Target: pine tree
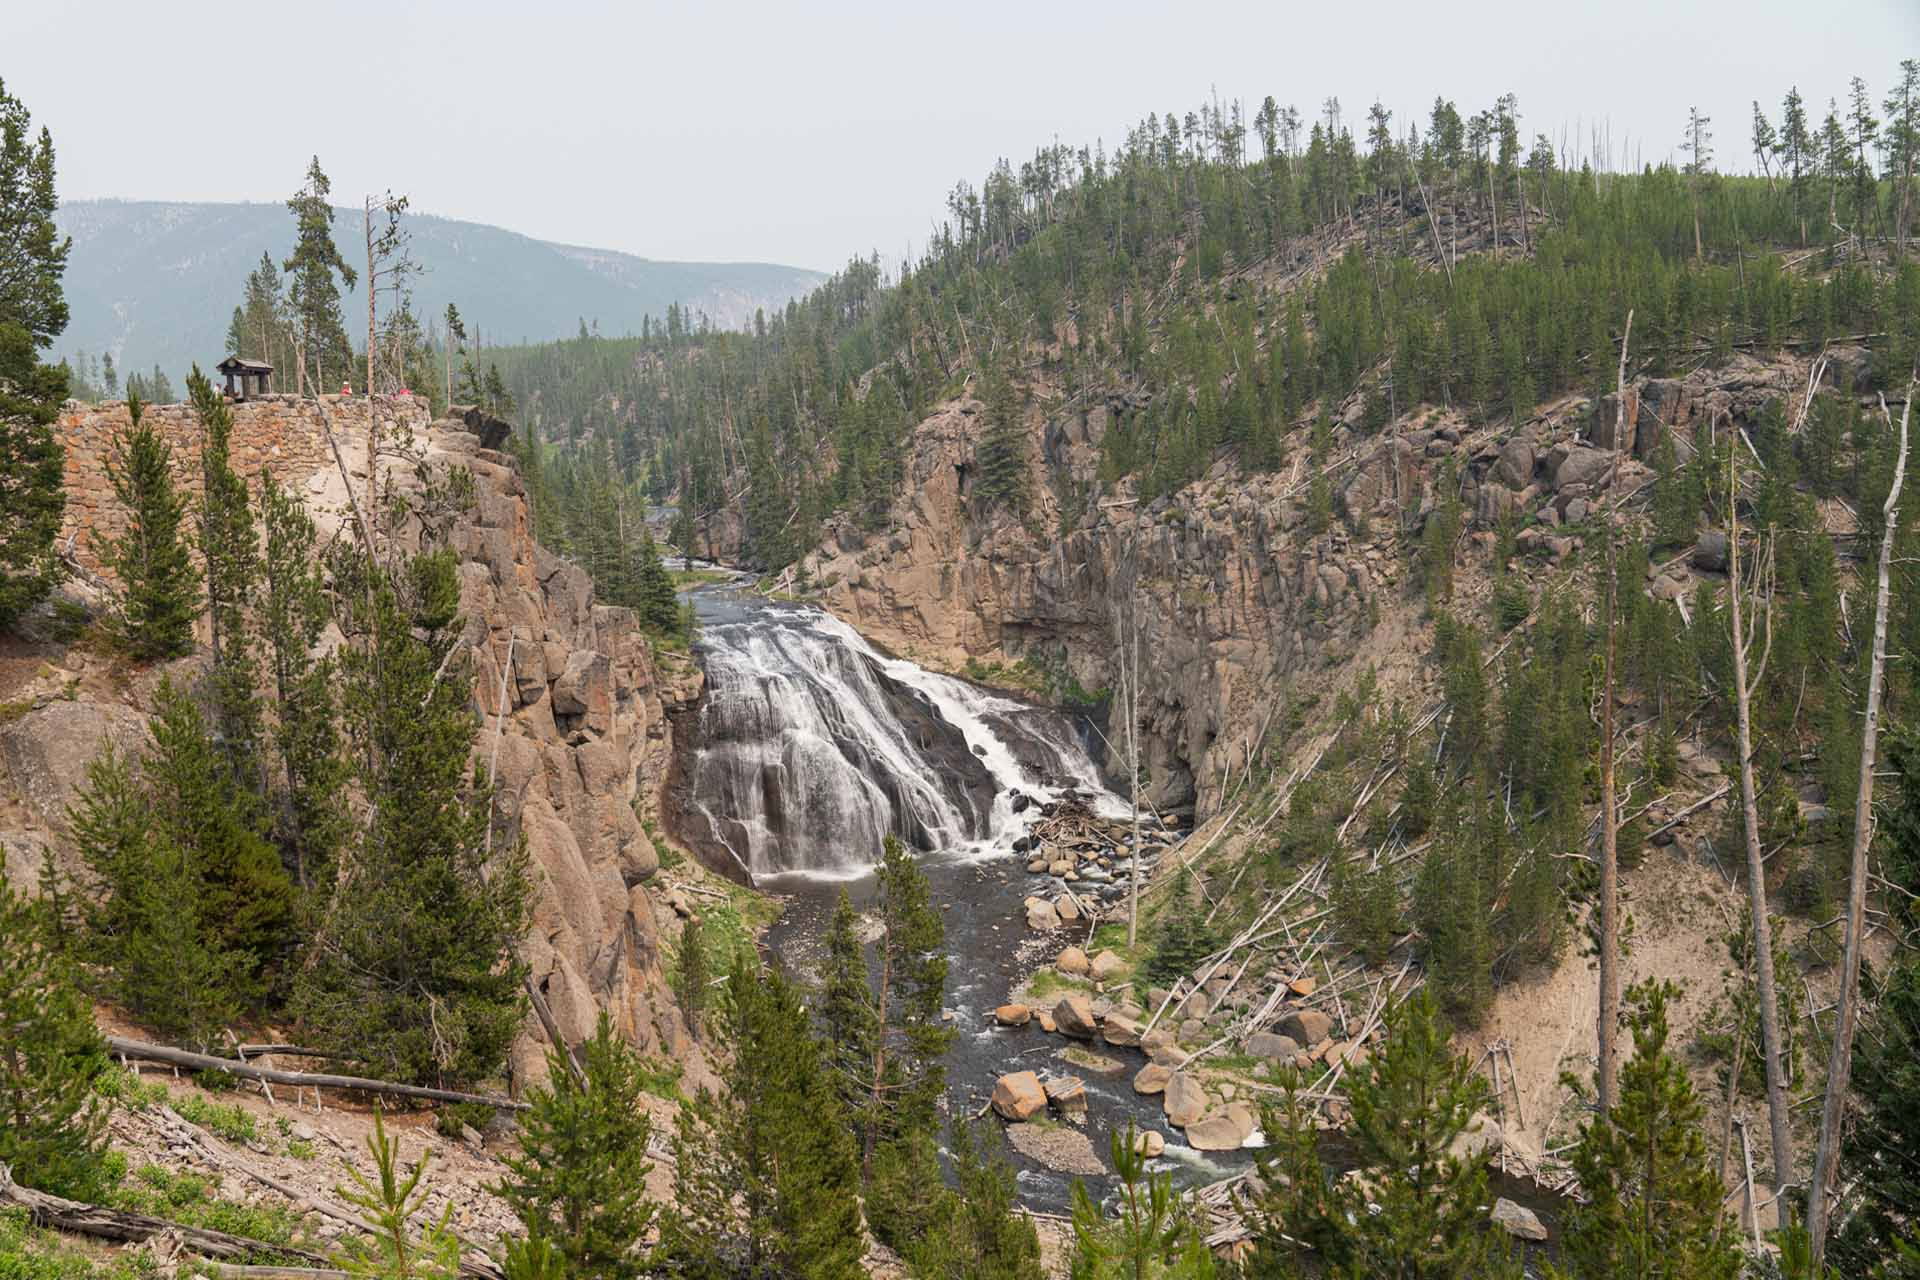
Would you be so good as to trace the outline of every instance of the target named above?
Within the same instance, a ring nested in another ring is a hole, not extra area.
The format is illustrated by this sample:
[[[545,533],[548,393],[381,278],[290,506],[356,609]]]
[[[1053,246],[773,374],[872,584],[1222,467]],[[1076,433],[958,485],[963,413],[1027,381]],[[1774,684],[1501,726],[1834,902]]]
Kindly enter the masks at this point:
[[[171,447],[143,420],[143,405],[136,395],[127,401],[129,426],[115,435],[107,467],[108,477],[127,520],[124,532],[106,541],[101,560],[116,576],[114,631],[122,647],[136,660],[149,661],[182,656],[193,648],[193,624],[199,608],[199,595],[183,529],[187,504],[173,484]]]
[[[232,414],[224,398],[194,365],[188,380],[189,395],[202,429],[201,459],[202,477],[199,530],[211,640],[211,660],[208,681],[213,726],[234,781],[262,798],[265,794],[263,729],[257,688],[260,676],[249,609],[259,577],[259,554],[254,518],[245,481],[233,470],[230,454]]]
[[[1145,1158],[1137,1151],[1132,1124],[1110,1135],[1110,1159],[1119,1182],[1119,1216],[1107,1221],[1080,1182],[1075,1181],[1073,1211],[1075,1250],[1071,1265],[1072,1280],[1212,1280],[1216,1273],[1212,1256],[1182,1209],[1169,1174],[1148,1175]]]
[[[1019,1210],[1015,1177],[1002,1148],[996,1123],[955,1118],[950,1127],[948,1147],[956,1189],[945,1196],[917,1239],[908,1243],[906,1253],[915,1280],[1042,1280],[1039,1242],[1033,1222]]]
[[[350,615],[342,681],[347,732],[368,817],[348,851],[324,918],[295,983],[293,1007],[322,1043],[350,1050],[385,1078],[446,1085],[479,1079],[499,1070],[522,1016],[524,966],[516,951],[528,917],[530,888],[523,849],[488,852],[491,793],[469,761],[477,731],[469,663],[456,649],[462,631],[453,555],[444,549],[417,555],[392,580],[356,581],[366,564],[353,552],[334,562],[342,600],[369,600],[363,615]]]
[[[335,859],[348,838],[351,818],[338,800],[350,772],[342,755],[334,679],[337,669],[334,658],[314,656],[331,615],[322,571],[313,553],[317,532],[301,501],[278,486],[270,472],[262,472],[259,505],[265,537],[261,566],[260,633],[267,661],[275,764],[272,785],[272,832],[302,894],[313,894],[330,886]]]
[[[793,1276],[803,1280],[854,1280],[862,1275],[858,1153],[802,1005],[790,984],[778,974],[763,972],[754,956],[742,954],[730,974],[723,1032],[726,1093],[718,1098],[705,1090],[683,1107],[674,1142],[676,1173],[675,1204],[663,1223],[664,1258],[678,1274],[702,1280],[728,1280],[739,1275]]]
[[[367,1233],[346,1241],[344,1271],[360,1280],[454,1280],[461,1272],[460,1243],[449,1225],[454,1206],[450,1199],[436,1219],[425,1215],[428,1192],[424,1179],[431,1149],[404,1174],[399,1167],[399,1142],[386,1136],[382,1111],[375,1109],[375,1130],[366,1143],[376,1171],[371,1178],[350,1164],[345,1166],[352,1185],[337,1187],[338,1195],[362,1213]],[[413,1222],[418,1217],[426,1219],[417,1236]]]
[[[696,1040],[700,1034],[701,1020],[710,1001],[708,988],[711,977],[701,921],[698,915],[691,915],[683,926],[676,955],[673,982],[689,1032]]]
[[[678,628],[680,620],[680,602],[674,582],[663,562],[650,533],[643,532],[637,549],[636,586],[636,607],[643,625],[660,633],[670,633]]]
[[[844,1104],[852,1111],[864,1110],[870,1093],[872,1064],[879,1035],[879,1019],[873,1004],[870,969],[858,931],[859,918],[844,887],[840,892],[825,938],[826,958],[816,1011],[821,1023],[824,1059]]]
[[[331,185],[316,156],[311,160],[303,186],[286,202],[296,221],[296,242],[292,255],[280,265],[289,275],[288,303],[297,337],[297,362],[303,364],[312,386],[323,391],[330,388],[329,373],[351,374],[352,348],[344,327],[337,278],[351,289],[358,277],[341,255],[331,233],[334,214],[330,201]],[[300,386],[295,392],[304,394],[308,387]]]
[[[1678,993],[1671,983],[1645,982],[1627,991],[1628,1012],[1621,1018],[1634,1039],[1634,1054],[1621,1070],[1619,1100],[1606,1116],[1585,1123],[1571,1158],[1583,1199],[1568,1210],[1561,1260],[1569,1280],[1606,1280],[1618,1276],[1731,1279],[1742,1274],[1743,1260],[1720,1209],[1725,1190],[1710,1164],[1702,1128],[1704,1113],[1683,1064],[1667,1049],[1667,1005]]]
[[[633,1050],[617,1035],[603,1009],[593,1038],[583,1045],[585,1082],[576,1082],[560,1048],[548,1052],[548,1085],[533,1088],[518,1138],[521,1154],[504,1158],[510,1175],[494,1189],[515,1213],[530,1238],[551,1242],[564,1263],[564,1273],[576,1280],[622,1280],[644,1274],[640,1244],[652,1226],[657,1207],[646,1198],[647,1150],[652,1125],[641,1107],[642,1067]]]
[[[64,514],[63,451],[51,428],[68,390],[62,366],[41,363],[39,355],[66,327],[68,312],[61,285],[71,241],[59,236],[56,224],[55,157],[50,135],[44,127],[34,139],[29,111],[0,84],[0,191],[7,194],[0,202],[0,631],[47,595],[64,573],[54,547]]]
[[[95,1201],[104,1189],[108,1106],[94,1088],[110,1065],[88,1003],[77,989],[76,976],[53,938],[47,905],[26,898],[0,873],[0,1117],[0,1167],[8,1167],[19,1184],[73,1199]]]
[[[1359,1166],[1367,1171],[1371,1190],[1342,1182],[1329,1201],[1334,1227],[1322,1233],[1331,1270],[1343,1277],[1395,1276],[1411,1280],[1520,1275],[1502,1230],[1486,1221],[1487,1181],[1484,1166],[1449,1149],[1490,1104],[1489,1089],[1465,1058],[1452,1054],[1432,993],[1424,988],[1388,1014],[1385,1044],[1351,1077],[1349,1137]],[[1337,1230],[1341,1219],[1352,1222],[1349,1230]]]
[[[197,928],[200,897],[192,858],[169,834],[150,825],[150,798],[124,758],[110,748],[93,761],[68,817],[76,843],[98,889],[82,908],[82,953],[108,974],[106,989],[115,1001],[160,1032],[194,1045],[211,1043],[218,1029],[230,1023],[239,1008],[235,988],[242,976],[243,960],[219,948]]]
[[[879,896],[876,909],[882,931],[878,946],[877,989],[872,1004],[878,1021],[863,1146],[870,1161],[877,1144],[915,1132],[928,1133],[934,1127],[937,1104],[945,1089],[944,1057],[957,1033],[941,1019],[948,965],[942,916],[932,905],[927,877],[900,840],[890,835],[885,839],[877,881]]]
[[[986,374],[984,393],[984,429],[973,460],[978,474],[974,482],[975,498],[984,511],[1003,506],[1023,515],[1029,502],[1027,433],[1021,403],[1008,376],[1003,370],[993,369]]]
[[[277,853],[260,832],[258,804],[235,787],[193,700],[164,678],[155,696],[156,712],[148,724],[154,741],[137,778],[124,759],[110,749],[92,763],[70,818],[79,849],[101,890],[85,910],[88,954],[109,973],[114,997],[161,1031],[204,1045],[242,1009],[262,999],[292,937],[293,891]]]

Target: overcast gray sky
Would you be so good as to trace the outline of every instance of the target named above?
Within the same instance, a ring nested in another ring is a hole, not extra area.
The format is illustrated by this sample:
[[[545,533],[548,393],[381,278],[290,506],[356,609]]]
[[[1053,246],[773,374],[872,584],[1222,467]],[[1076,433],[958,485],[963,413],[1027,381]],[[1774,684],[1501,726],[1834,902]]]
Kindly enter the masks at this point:
[[[1356,120],[1376,97],[1394,111],[1396,133],[1440,92],[1470,111],[1516,92],[1528,135],[1606,118],[1616,146],[1651,162],[1674,152],[1690,103],[1713,116],[1720,167],[1747,169],[1751,99],[1776,107],[1791,83],[1821,107],[1859,74],[1881,98],[1903,57],[1920,57],[1920,0],[1504,0],[1139,4],[1130,0],[912,3],[588,3],[583,0],[212,4],[189,0],[56,3],[0,3],[0,78],[56,136],[62,196],[276,201],[298,185],[308,155],[318,153],[343,205],[391,186],[423,211],[500,225],[532,235],[661,258],[770,261],[830,270],[874,248],[890,259],[923,242],[957,178],[979,179],[997,155],[1019,160],[1047,141],[1111,143],[1149,111],[1186,110],[1213,93],[1255,105],[1268,93],[1310,115],[1332,93]]]

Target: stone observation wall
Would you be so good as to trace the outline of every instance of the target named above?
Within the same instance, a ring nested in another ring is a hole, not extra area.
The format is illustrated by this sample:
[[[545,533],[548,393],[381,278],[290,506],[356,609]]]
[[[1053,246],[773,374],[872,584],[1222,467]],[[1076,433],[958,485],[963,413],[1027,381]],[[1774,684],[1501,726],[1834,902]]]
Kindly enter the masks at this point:
[[[268,470],[283,487],[297,490],[334,464],[324,426],[329,421],[343,450],[367,437],[369,401],[366,397],[322,396],[319,401],[290,395],[270,395],[232,404],[234,424],[230,448],[235,469],[249,481]],[[85,570],[100,574],[99,547],[124,529],[125,516],[113,492],[107,465],[116,435],[130,426],[125,401],[90,404],[68,401],[55,428],[66,451],[64,481],[68,502],[61,535],[62,544]],[[197,497],[203,488],[199,456],[203,432],[191,404],[146,405],[142,418],[172,446],[176,481],[184,492]],[[417,435],[424,432],[430,417],[426,399],[416,397],[380,397],[379,404],[383,434],[410,427]]]

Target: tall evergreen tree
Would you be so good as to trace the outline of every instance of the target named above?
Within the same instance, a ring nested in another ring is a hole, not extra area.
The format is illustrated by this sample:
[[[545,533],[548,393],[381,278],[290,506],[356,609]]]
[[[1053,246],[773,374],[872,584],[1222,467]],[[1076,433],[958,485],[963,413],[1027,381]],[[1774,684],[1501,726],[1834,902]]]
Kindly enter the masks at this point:
[[[115,435],[107,467],[108,477],[126,517],[125,530],[105,543],[101,559],[117,578],[113,626],[118,641],[133,658],[148,661],[182,656],[193,648],[193,623],[199,609],[199,595],[185,533],[186,502],[174,486],[171,448],[143,419],[144,407],[137,395],[128,396],[129,427]]]
[[[303,186],[286,202],[297,223],[294,252],[281,265],[289,277],[288,302],[297,339],[296,361],[304,365],[314,387],[322,391],[331,390],[330,375],[351,376],[352,348],[343,323],[338,280],[353,288],[358,277],[341,255],[332,235],[334,212],[330,202],[331,183],[315,155],[310,163]],[[295,391],[304,394],[308,388],[300,386]]]
[[[576,1081],[560,1048],[549,1050],[547,1085],[534,1087],[518,1138],[520,1154],[504,1158],[510,1175],[495,1189],[520,1220],[529,1237],[552,1243],[572,1280],[628,1280],[646,1273],[640,1245],[655,1220],[656,1206],[646,1198],[647,1150],[652,1127],[641,1105],[642,1079],[639,1058],[616,1032],[603,1009],[593,1038],[583,1046],[584,1082]]]
[[[1356,1280],[1391,1276],[1407,1280],[1451,1280],[1455,1277],[1518,1277],[1521,1273],[1502,1230],[1486,1221],[1487,1177],[1483,1164],[1449,1150],[1490,1103],[1488,1086],[1465,1059],[1452,1053],[1433,996],[1424,988],[1388,1014],[1385,1044],[1349,1078],[1350,1121],[1346,1133],[1367,1182],[1330,1182],[1312,1145],[1281,1145],[1295,1153],[1283,1169],[1293,1180],[1282,1193],[1291,1218],[1281,1229],[1316,1246],[1329,1274]],[[1275,1277],[1293,1275],[1294,1256],[1269,1234],[1263,1237],[1256,1275]],[[1306,1123],[1297,1115],[1288,1130]]]
[[[111,1067],[88,1004],[77,988],[76,975],[50,932],[53,924],[45,904],[28,899],[0,873],[0,1117],[0,1166],[8,1167],[18,1184],[70,1198],[93,1201],[104,1188],[107,1106],[95,1089],[96,1081]]]
[[[205,1045],[240,1011],[260,1000],[290,940],[293,890],[276,853],[255,825],[259,808],[236,790],[196,704],[168,680],[162,680],[150,726],[154,742],[137,773],[111,749],[92,762],[70,817],[75,839],[100,891],[84,909],[88,955],[111,975],[110,989],[117,1000],[161,1031]]]
[[[1028,471],[1028,441],[1022,404],[1006,372],[996,368],[987,373],[983,392],[985,425],[974,459],[978,474],[973,484],[978,503],[988,511],[1000,505],[1024,514],[1029,500]]]
[[[418,554],[393,575],[366,581],[369,567],[355,550],[334,561],[341,600],[367,602],[349,613],[342,679],[347,733],[368,815],[351,848],[295,984],[293,1007],[323,1043],[349,1049],[387,1078],[445,1085],[479,1079],[498,1071],[523,1013],[523,964],[516,951],[528,917],[530,889],[523,850],[488,853],[492,793],[469,760],[478,726],[471,704],[471,666],[457,647],[462,629],[453,554],[445,549]]]
[[[663,1228],[663,1248],[670,1267],[695,1280],[730,1280],[737,1276],[788,1276],[803,1280],[854,1280],[863,1274],[857,1150],[803,1007],[790,984],[777,973],[763,972],[752,954],[741,955],[730,975],[723,1031],[726,1093],[718,1097],[705,1091],[683,1107],[675,1138],[676,1196]]]
[[[314,654],[331,616],[322,570],[313,553],[317,532],[301,501],[278,485],[270,472],[262,472],[258,505],[264,532],[258,624],[266,658],[275,766],[272,780],[272,831],[299,889],[324,905],[337,855],[348,838],[351,822],[339,798],[349,776],[343,756],[335,688],[336,660]]]
[[[1568,1210],[1561,1262],[1571,1280],[1608,1280],[1621,1275],[1732,1280],[1741,1274],[1743,1261],[1720,1208],[1725,1189],[1709,1162],[1702,1126],[1704,1111],[1683,1065],[1668,1049],[1667,1005],[1678,992],[1671,984],[1646,982],[1627,991],[1629,1010],[1621,1019],[1632,1035],[1635,1053],[1620,1071],[1619,1101],[1606,1115],[1585,1123],[1571,1158],[1584,1199]]]
[[[676,630],[680,623],[680,602],[672,577],[666,568],[650,533],[643,530],[635,554],[635,604],[643,625],[658,632],[667,633]]]
[[[250,608],[260,574],[255,520],[245,482],[233,468],[230,453],[233,416],[225,400],[195,365],[188,378],[189,397],[200,423],[202,487],[199,518],[199,537],[211,638],[211,662],[208,678],[212,722],[231,775],[239,784],[262,798],[265,792],[263,731],[258,693],[259,670]]]
[[[1110,1158],[1120,1183],[1118,1217],[1107,1220],[1078,1180],[1074,1186],[1073,1220],[1075,1249],[1071,1265],[1071,1280],[1212,1280],[1216,1273],[1212,1256],[1183,1210],[1169,1174],[1149,1175],[1144,1157],[1137,1151],[1132,1125],[1110,1135]]]
[[[5,629],[49,592],[64,573],[54,547],[64,514],[63,453],[51,427],[69,391],[62,366],[43,364],[38,356],[66,326],[68,314],[61,283],[71,240],[59,236],[56,225],[55,158],[50,135],[44,127],[34,139],[29,111],[0,84],[0,631]]]

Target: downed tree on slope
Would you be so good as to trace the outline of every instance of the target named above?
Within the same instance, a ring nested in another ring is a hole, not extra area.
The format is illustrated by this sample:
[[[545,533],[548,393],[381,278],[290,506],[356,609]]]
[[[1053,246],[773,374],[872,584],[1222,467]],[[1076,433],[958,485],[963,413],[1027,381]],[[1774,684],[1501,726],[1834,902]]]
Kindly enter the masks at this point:
[[[502,1110],[517,1111],[529,1109],[526,1103],[498,1097],[342,1075],[302,1072],[257,1066],[235,1059],[224,1058],[111,1035],[104,1037],[110,1052],[124,1057],[165,1063],[198,1071],[209,1070],[225,1071],[238,1078],[303,1087],[339,1089],[441,1102],[482,1104]]]

